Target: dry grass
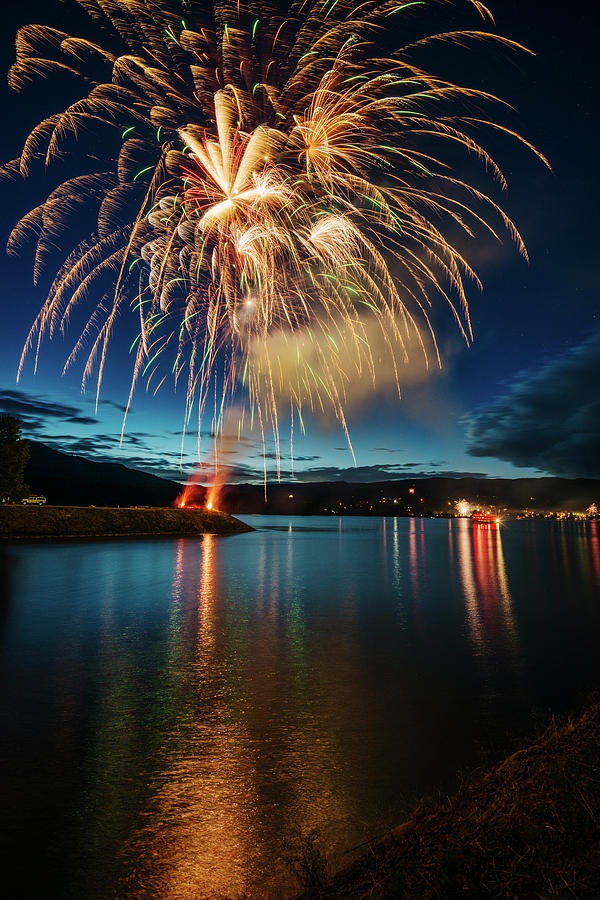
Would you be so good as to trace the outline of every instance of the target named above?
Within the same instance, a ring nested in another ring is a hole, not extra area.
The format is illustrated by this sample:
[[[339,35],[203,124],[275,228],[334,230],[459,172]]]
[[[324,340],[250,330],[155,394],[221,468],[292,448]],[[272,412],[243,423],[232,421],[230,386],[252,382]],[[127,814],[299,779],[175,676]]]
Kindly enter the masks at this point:
[[[508,898],[600,898],[600,699],[595,698],[583,713],[567,721],[555,722],[529,746],[512,754],[489,773],[473,775],[454,796],[416,810],[411,819],[370,849],[368,854],[335,876],[327,885],[304,893],[302,897],[341,898],[345,900],[392,898],[450,898],[458,896]]]

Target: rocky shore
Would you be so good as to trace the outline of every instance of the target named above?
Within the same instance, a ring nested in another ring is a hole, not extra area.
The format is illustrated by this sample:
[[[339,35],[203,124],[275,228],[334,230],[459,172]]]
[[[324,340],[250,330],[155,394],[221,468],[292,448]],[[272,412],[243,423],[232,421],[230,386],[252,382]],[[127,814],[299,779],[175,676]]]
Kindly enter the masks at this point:
[[[0,507],[0,540],[25,539],[50,539],[104,537],[191,536],[206,534],[226,535],[253,531],[251,527],[229,515],[216,511],[154,507],[110,507],[32,506],[7,505]]]

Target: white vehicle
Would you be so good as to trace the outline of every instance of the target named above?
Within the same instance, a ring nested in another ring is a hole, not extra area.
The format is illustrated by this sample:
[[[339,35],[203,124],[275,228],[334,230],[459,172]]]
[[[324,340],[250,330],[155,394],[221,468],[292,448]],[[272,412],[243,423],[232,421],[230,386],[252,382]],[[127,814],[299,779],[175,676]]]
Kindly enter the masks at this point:
[[[22,499],[21,502],[24,505],[42,505],[46,504],[47,500],[45,496],[41,495],[33,495]]]

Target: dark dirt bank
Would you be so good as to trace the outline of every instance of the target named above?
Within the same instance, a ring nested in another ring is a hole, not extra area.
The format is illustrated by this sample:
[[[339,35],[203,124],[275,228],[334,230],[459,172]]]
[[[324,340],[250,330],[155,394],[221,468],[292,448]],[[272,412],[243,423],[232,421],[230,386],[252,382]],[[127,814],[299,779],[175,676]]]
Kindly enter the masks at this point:
[[[405,823],[369,849],[367,854],[329,880],[325,875],[324,860],[314,851],[303,858],[305,891],[298,900],[317,897],[332,900],[382,899],[423,900],[464,897],[485,898],[600,898],[600,702],[596,697],[585,711],[566,721],[554,723],[528,746],[512,754],[489,773],[474,775],[454,796],[424,805]]]
[[[251,527],[229,515],[216,511],[152,507],[134,508],[46,506],[30,507],[13,505],[0,507],[0,539],[49,539],[73,537],[174,536],[191,536],[203,534],[231,534],[253,531]]]

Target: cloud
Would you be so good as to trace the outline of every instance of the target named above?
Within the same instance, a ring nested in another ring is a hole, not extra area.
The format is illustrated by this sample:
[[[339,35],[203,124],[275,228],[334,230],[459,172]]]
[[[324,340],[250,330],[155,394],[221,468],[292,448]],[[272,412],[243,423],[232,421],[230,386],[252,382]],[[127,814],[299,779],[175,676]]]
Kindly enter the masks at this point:
[[[118,411],[124,415],[126,414],[130,415],[134,414],[134,410],[124,405],[111,400],[105,399],[100,398],[98,402],[98,406],[105,406],[113,408]]]
[[[60,451],[82,456],[93,461],[117,463],[175,481],[184,479],[180,466],[192,466],[193,462],[188,454],[155,448],[156,436],[142,431],[126,432],[122,440],[119,432],[97,430],[102,423],[98,418],[87,415],[84,407],[61,402],[42,395],[29,394],[20,390],[0,390],[0,414],[13,415],[20,420],[24,435],[33,440],[39,440]],[[123,407],[111,401],[104,401],[102,405],[121,411]],[[73,433],[72,425],[84,426],[88,433],[79,434]]]
[[[522,467],[528,467],[553,476],[595,478],[600,476],[600,394],[598,380],[600,369],[600,332],[571,350],[564,356],[549,362],[539,370],[520,373],[505,395],[467,419],[468,454],[478,457],[494,457]]]
[[[22,391],[14,390],[2,390],[0,394],[0,412],[14,416],[20,419],[24,429],[31,434],[36,434],[43,430],[48,420],[60,421],[72,424],[96,425],[98,420],[83,413],[81,408],[47,399],[42,396],[30,395]]]
[[[485,473],[476,471],[470,472],[451,470],[436,470],[437,463],[410,462],[396,465],[377,464],[377,465],[342,468],[334,466],[315,466],[301,471],[281,470],[280,479],[284,483],[291,482],[311,483],[324,482],[353,483],[367,483],[410,479],[415,480],[434,476],[452,478],[463,477],[486,478]],[[263,472],[250,467],[237,466],[227,470],[226,482],[230,483],[251,482],[262,482]],[[268,483],[275,483],[277,474],[274,469],[267,472]]]
[[[394,465],[379,464],[368,466],[360,466],[342,469],[335,467],[315,467],[296,474],[295,480],[303,482],[329,482],[368,483],[372,482],[428,478],[433,476],[453,478],[458,477],[465,477],[486,478],[485,474],[478,472],[469,472],[450,470],[441,471],[433,469],[434,463],[412,462]]]

